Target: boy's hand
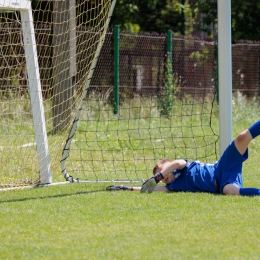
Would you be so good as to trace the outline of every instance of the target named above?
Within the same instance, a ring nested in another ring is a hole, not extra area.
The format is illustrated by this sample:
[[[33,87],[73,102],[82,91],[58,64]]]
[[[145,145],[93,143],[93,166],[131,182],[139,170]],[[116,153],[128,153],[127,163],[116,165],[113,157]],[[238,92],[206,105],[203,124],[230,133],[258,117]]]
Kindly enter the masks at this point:
[[[152,193],[158,182],[156,182],[155,177],[151,177],[151,178],[145,181],[142,185],[141,189],[141,193],[146,193],[144,192],[148,191],[148,193]]]

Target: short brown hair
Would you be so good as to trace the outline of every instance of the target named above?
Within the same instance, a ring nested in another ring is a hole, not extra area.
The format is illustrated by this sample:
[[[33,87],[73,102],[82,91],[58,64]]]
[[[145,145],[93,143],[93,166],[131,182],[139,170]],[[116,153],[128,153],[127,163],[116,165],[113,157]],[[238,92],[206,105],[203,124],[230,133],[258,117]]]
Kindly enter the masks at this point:
[[[157,170],[160,166],[161,165],[162,165],[166,162],[171,162],[171,160],[167,158],[163,158],[165,159],[162,159],[156,163],[153,169],[153,176]]]

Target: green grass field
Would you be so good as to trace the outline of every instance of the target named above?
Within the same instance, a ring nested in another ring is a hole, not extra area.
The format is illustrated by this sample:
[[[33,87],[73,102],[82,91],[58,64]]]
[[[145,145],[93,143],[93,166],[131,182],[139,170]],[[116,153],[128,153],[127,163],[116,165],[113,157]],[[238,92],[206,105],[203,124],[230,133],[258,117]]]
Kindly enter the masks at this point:
[[[247,197],[215,195],[202,193],[163,193],[141,194],[137,192],[120,191],[116,192],[108,192],[104,189],[110,183],[76,184],[71,184],[13,191],[5,191],[0,193],[1,236],[0,259],[129,259],[251,259],[260,259],[260,197]],[[256,102],[243,102],[238,105],[235,100],[233,107],[233,137],[259,118],[260,110]],[[260,163],[259,159],[260,143],[260,137],[250,144],[250,158],[244,165],[243,177],[245,187],[260,187]]]
[[[1,246],[0,253],[1,259],[259,259],[260,250],[259,245],[260,239],[259,230],[259,210],[260,202],[258,197],[253,198],[204,194],[182,193],[169,194],[165,193],[141,194],[137,192],[106,192],[104,184],[72,184],[36,189],[1,193]],[[245,182],[260,186],[260,175],[255,166],[255,175],[245,171]]]

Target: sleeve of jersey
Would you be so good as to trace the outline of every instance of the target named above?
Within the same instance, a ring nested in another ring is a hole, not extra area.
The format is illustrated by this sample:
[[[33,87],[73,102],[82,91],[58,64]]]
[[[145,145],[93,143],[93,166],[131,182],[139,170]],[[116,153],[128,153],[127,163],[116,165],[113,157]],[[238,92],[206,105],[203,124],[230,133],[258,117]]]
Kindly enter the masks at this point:
[[[167,186],[165,186],[168,190],[173,191],[175,191],[174,187],[176,186],[175,183],[176,185],[179,181],[178,179],[183,173],[184,175],[188,167],[186,166],[181,170],[175,170],[173,173],[175,177],[175,179],[170,183],[165,185]]]

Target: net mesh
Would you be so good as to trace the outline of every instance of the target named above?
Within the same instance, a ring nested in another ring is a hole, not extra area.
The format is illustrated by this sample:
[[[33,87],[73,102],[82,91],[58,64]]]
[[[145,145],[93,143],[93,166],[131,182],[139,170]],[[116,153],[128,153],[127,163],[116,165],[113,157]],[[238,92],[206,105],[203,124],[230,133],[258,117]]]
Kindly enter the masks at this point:
[[[215,44],[211,41],[206,41],[192,37],[172,36],[172,58],[167,50],[168,34],[146,33],[132,34],[128,32],[120,32],[119,73],[119,112],[115,113],[113,77],[114,69],[111,65],[114,55],[113,48],[113,32],[107,33],[103,49],[92,79],[91,84],[83,103],[76,131],[71,142],[69,156],[66,161],[66,171],[75,178],[87,181],[141,181],[151,176],[151,171],[156,161],[166,157],[172,159],[183,158],[212,162],[216,160],[217,152],[216,144],[218,139],[217,133],[218,123],[217,108],[215,100],[216,80]]]

